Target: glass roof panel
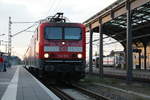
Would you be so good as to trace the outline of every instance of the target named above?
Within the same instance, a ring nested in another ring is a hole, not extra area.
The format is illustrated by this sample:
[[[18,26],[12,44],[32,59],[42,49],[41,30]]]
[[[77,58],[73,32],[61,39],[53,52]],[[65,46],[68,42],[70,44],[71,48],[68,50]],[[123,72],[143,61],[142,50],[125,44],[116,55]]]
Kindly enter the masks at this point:
[[[150,15],[145,15],[147,16],[143,16],[143,18],[150,18]]]
[[[150,2],[146,4],[145,4],[142,6],[135,9],[134,8],[132,15],[133,13],[132,18],[132,24],[133,26],[137,26],[143,23],[147,23],[150,19]],[[107,24],[116,26],[122,28],[126,28],[126,26],[127,22],[126,24],[127,17],[126,19],[126,14],[124,14],[114,19],[107,23]]]
[[[141,13],[136,15],[138,17],[144,16],[143,15],[145,14]]]
[[[136,9],[139,10],[143,9],[143,6],[139,7]]]

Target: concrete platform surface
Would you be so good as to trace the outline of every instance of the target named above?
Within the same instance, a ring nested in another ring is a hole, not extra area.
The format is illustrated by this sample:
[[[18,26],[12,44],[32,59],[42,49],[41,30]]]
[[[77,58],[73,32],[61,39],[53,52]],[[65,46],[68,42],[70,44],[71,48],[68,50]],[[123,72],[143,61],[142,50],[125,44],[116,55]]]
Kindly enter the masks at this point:
[[[0,72],[0,100],[61,100],[57,96],[48,89],[40,82],[25,69],[20,65],[21,66],[17,65],[19,66],[13,66],[10,68],[8,68],[7,72]]]
[[[118,69],[114,68],[104,67],[104,74],[117,75],[126,76],[127,72],[126,70]],[[143,70],[133,70],[133,77],[137,78],[146,79],[150,80],[150,71],[146,70],[147,71]],[[97,68],[93,67],[93,73],[94,73],[98,74],[99,72],[99,68]],[[86,72],[89,72],[89,68],[86,68]]]

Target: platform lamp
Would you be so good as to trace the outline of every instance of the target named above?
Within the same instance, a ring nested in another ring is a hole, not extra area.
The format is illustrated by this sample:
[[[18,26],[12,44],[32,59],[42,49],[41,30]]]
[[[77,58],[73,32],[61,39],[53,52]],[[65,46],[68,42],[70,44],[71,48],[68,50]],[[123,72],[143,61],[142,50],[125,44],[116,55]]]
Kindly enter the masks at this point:
[[[0,45],[6,46],[5,47],[5,53],[7,53],[7,50],[8,46],[7,48],[8,42],[9,41],[0,40]],[[2,44],[3,43],[5,44]]]

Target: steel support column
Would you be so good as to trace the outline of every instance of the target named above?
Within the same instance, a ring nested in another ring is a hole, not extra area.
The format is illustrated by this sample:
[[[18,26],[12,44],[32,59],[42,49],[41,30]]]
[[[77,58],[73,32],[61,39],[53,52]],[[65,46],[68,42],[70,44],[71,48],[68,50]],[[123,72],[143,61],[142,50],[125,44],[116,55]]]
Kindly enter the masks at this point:
[[[124,50],[124,57],[127,58],[126,47],[125,45]],[[124,66],[123,70],[124,69],[127,69],[126,66],[127,68],[127,64],[125,63]],[[125,62],[128,62],[127,61],[127,59],[125,59]]]
[[[100,35],[99,39],[100,37],[99,42],[100,45],[99,50],[99,70],[100,78],[103,78],[103,26],[102,21],[103,20],[99,19],[99,25],[100,23],[99,28],[99,33]]]
[[[93,55],[92,57],[93,53],[93,46],[92,42],[93,38],[93,30],[91,28],[91,24],[89,27],[90,34],[89,47],[89,73],[91,74],[93,71],[93,65],[92,61]]]
[[[126,36],[127,40],[126,43],[127,41],[126,45],[127,43],[126,51],[127,49],[126,53],[127,51],[127,59],[126,57],[127,61],[127,80],[129,84],[132,80],[132,75],[133,77],[132,72],[133,68],[132,70],[133,64],[132,49],[132,20],[131,22],[132,18],[131,15],[132,17],[131,13],[132,15],[131,11],[131,7],[130,0],[128,0],[126,1],[127,15],[127,33],[126,34],[127,38]]]
[[[144,68],[146,71],[147,67],[147,63],[146,65],[147,59],[147,48],[146,50],[147,46],[148,45],[144,44]]]
[[[141,69],[141,52],[139,50],[138,54],[139,52],[139,68],[137,69]]]

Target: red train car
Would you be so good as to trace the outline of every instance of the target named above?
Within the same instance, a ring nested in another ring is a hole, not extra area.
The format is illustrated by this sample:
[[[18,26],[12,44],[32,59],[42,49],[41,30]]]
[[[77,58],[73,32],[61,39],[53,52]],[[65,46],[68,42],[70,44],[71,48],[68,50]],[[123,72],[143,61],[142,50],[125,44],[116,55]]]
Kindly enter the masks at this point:
[[[27,51],[24,58],[25,64],[28,68],[37,69],[39,74],[42,73],[46,73],[50,76],[52,76],[55,78],[60,78],[62,77],[68,79],[78,80],[84,77],[85,69],[86,48],[85,30],[85,26],[81,24],[77,23],[67,23],[64,18],[63,20],[62,13],[57,13],[57,16],[55,16],[51,18],[47,21],[40,23],[35,32],[31,40],[31,42]]]

